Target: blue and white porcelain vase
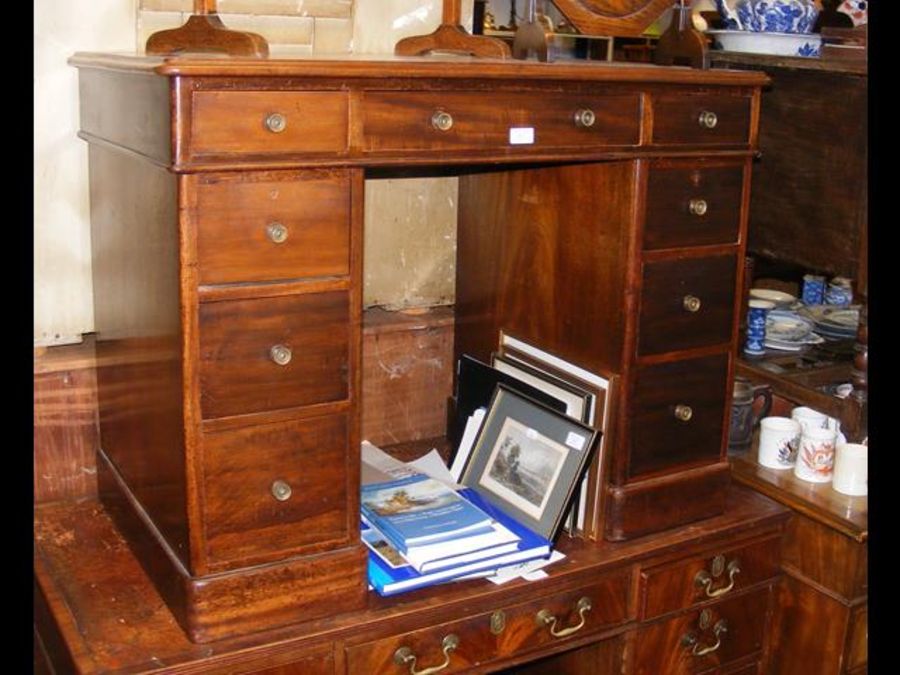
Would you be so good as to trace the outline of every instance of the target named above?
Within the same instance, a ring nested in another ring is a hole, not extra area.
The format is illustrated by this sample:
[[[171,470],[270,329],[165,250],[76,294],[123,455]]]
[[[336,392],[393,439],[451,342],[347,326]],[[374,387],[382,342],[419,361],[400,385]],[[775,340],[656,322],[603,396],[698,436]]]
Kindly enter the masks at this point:
[[[748,308],[746,338],[743,353],[750,356],[758,356],[765,353],[766,323],[769,311],[775,307],[775,303],[765,300],[751,299],[748,303]]]

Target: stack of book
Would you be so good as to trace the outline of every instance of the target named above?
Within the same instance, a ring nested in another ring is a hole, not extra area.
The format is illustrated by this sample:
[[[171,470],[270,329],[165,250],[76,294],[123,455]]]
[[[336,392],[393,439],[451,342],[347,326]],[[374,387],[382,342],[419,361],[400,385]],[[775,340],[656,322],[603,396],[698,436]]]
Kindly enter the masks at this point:
[[[469,488],[456,488],[389,458],[373,446],[363,443],[363,482],[361,496],[362,539],[370,550],[368,568],[370,585],[382,595],[389,595],[464,577],[489,575],[505,566],[550,556],[551,543],[508,516]]]

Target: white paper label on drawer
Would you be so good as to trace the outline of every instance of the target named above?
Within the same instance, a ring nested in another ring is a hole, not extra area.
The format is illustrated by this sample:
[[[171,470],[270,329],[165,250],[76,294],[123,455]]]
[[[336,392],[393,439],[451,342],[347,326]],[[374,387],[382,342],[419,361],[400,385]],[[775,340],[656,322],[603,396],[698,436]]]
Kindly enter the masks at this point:
[[[575,432],[570,431],[567,435],[565,443],[568,446],[580,451],[584,448],[585,443],[587,439],[582,435]]]
[[[534,127],[514,127],[509,129],[509,143],[512,145],[517,145],[534,144]]]

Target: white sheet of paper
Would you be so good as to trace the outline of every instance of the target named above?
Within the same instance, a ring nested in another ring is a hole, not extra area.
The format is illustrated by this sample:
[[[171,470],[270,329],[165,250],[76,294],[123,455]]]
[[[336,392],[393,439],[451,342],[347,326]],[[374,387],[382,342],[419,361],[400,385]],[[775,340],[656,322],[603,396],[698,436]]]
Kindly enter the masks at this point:
[[[541,578],[548,575],[542,570],[547,566],[565,558],[566,556],[558,550],[554,550],[548,559],[540,559],[512,565],[498,569],[496,573],[492,576],[487,579],[498,586],[519,577],[529,580]],[[540,570],[541,574],[536,576],[534,575]]]
[[[478,408],[470,416],[466,424],[458,449],[451,466],[450,473],[454,481],[459,481],[466,462],[472,449],[475,439],[482,425],[486,412],[486,408]]]

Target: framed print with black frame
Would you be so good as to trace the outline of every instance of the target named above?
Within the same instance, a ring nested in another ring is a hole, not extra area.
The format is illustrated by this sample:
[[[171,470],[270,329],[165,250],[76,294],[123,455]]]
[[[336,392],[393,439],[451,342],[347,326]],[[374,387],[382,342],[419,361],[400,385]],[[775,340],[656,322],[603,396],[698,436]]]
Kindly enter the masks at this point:
[[[486,417],[461,476],[461,483],[472,489],[514,519],[551,541],[557,537],[576,487],[583,476],[601,433],[581,422],[522,395],[503,385],[498,384]]]

